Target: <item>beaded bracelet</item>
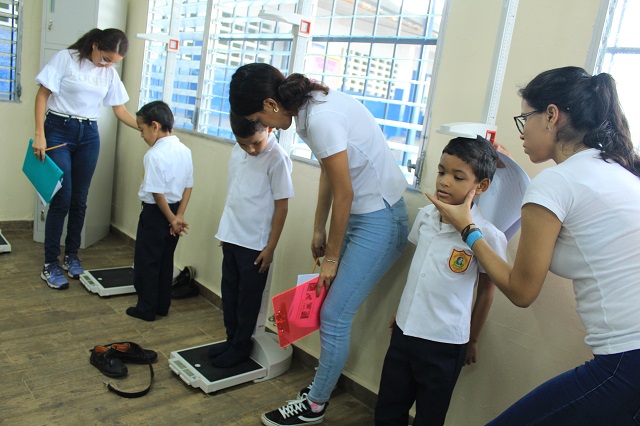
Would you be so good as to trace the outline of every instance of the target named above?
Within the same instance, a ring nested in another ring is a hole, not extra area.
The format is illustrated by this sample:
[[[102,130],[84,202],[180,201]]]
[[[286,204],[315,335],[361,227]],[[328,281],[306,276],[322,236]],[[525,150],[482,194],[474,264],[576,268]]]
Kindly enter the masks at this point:
[[[466,239],[465,241],[470,248],[472,248],[475,242],[480,239],[484,238],[482,233],[479,228],[474,228],[469,234]]]
[[[465,227],[462,231],[461,234],[463,241],[466,241],[466,239],[470,231],[471,231],[471,227],[476,225],[473,223],[471,223]]]
[[[327,258],[325,257],[323,261],[325,261],[331,263],[337,263],[338,261],[334,259]]]

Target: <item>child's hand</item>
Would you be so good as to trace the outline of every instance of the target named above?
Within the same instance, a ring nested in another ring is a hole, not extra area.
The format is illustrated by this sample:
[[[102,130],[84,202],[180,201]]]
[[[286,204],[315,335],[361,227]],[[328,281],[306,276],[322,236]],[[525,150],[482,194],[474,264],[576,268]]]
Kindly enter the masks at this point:
[[[254,266],[260,264],[259,273],[263,273],[268,270],[273,259],[274,250],[267,247],[259,255],[254,262]]]
[[[469,365],[476,362],[477,360],[478,346],[477,340],[476,342],[469,341],[467,345],[466,355],[465,356],[464,365]]]
[[[171,235],[180,237],[184,234],[188,234],[187,230],[189,229],[189,226],[182,216],[176,215],[174,219],[170,224],[171,227],[170,232]]]
[[[315,230],[313,236],[311,246],[312,255],[314,259],[321,258],[319,257],[324,257],[325,253],[326,245],[326,230],[322,229],[323,230]]]

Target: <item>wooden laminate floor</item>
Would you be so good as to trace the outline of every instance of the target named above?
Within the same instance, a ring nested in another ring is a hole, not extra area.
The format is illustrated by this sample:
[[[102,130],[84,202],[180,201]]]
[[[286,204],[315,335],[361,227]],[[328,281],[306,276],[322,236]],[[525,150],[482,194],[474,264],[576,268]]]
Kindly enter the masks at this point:
[[[293,396],[312,379],[313,370],[294,358],[292,368],[282,376],[261,383],[248,383],[209,394],[187,385],[170,370],[167,359],[173,351],[224,339],[222,312],[202,297],[173,301],[169,315],[154,322],[146,322],[127,316],[125,310],[136,303],[136,294],[103,298],[89,292],[77,280],[70,280],[70,288],[62,291],[50,289],[39,277],[43,259],[43,245],[32,241],[32,231],[25,225],[13,227],[5,223],[1,231],[12,247],[12,252],[0,255],[0,425],[84,425],[88,424],[115,425],[259,425],[261,413],[277,408]],[[148,381],[148,366],[128,364],[129,375],[122,379],[109,379],[89,363],[90,347],[115,341],[133,341],[158,352],[158,360],[154,363],[155,381],[149,395],[136,399],[125,399],[107,391],[102,381],[109,381],[127,391],[144,389]],[[126,241],[117,236],[111,235],[89,248],[81,251],[80,256],[86,269],[132,265],[133,251]],[[333,395],[323,424],[332,425],[373,425],[373,411],[344,391],[337,389]]]

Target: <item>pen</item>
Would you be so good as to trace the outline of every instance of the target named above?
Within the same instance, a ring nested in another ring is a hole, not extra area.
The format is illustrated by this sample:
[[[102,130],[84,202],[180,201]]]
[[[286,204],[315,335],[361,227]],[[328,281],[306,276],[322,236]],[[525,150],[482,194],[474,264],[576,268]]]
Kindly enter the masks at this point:
[[[316,258],[314,264],[313,268],[312,273],[314,273],[316,268],[319,264],[319,258]]]
[[[62,147],[66,146],[68,144],[66,143],[62,143],[64,144],[60,144],[55,146],[49,147],[45,149],[45,152],[48,151]]]

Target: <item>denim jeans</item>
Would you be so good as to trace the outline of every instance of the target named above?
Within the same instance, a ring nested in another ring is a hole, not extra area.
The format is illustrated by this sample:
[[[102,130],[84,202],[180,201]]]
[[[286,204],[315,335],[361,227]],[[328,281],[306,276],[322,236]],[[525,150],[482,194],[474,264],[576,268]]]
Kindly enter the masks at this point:
[[[66,146],[48,151],[47,155],[57,164],[64,173],[62,187],[52,200],[49,207],[45,224],[45,263],[56,262],[61,252],[60,243],[65,219],[68,213],[67,232],[65,242],[65,255],[77,256],[81,241],[81,233],[84,223],[87,197],[90,184],[98,160],[100,145],[100,141],[97,122],[63,117],[48,113],[45,122],[45,135],[48,147],[56,146],[66,142]]]
[[[611,355],[595,355],[593,359],[544,383],[522,398],[489,424],[493,426],[558,425],[567,426],[640,425],[640,349]]]
[[[321,324],[320,328],[321,350],[318,367],[309,396],[312,401],[322,403],[328,401],[331,393],[337,382],[348,357],[350,345],[350,334],[353,318],[359,308],[382,277],[399,257],[407,246],[408,226],[408,217],[404,201],[402,197],[398,202],[381,210],[365,214],[354,214],[350,216],[341,254],[338,272],[331,286],[321,310]]]

